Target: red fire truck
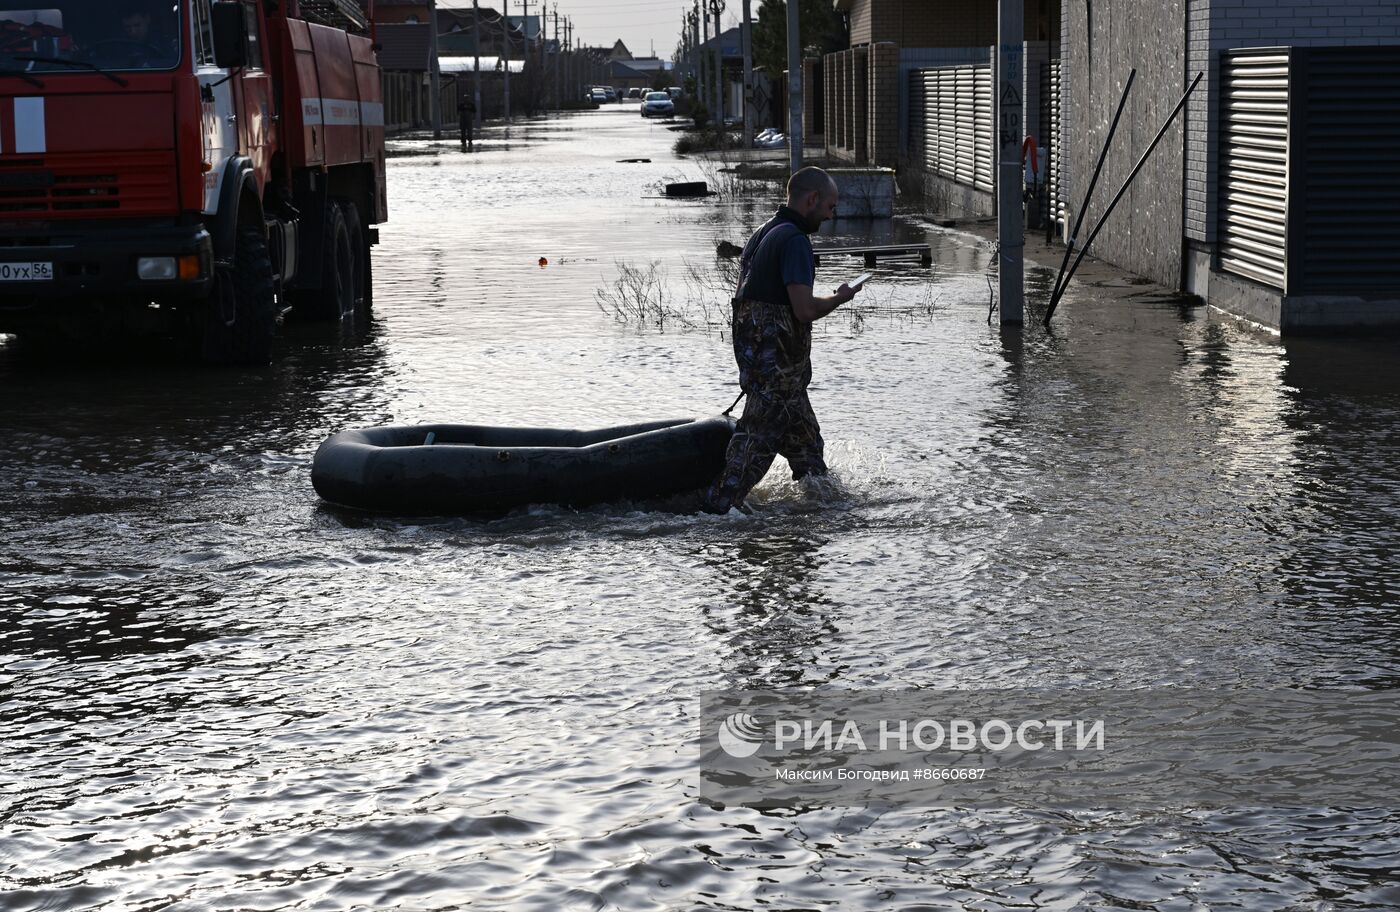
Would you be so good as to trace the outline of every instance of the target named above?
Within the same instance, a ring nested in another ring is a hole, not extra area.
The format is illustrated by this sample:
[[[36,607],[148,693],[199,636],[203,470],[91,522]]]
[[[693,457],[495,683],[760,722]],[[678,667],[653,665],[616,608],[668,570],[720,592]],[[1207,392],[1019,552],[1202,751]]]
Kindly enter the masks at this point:
[[[0,0],[0,333],[76,339],[111,339],[115,333],[179,333],[207,362],[256,363],[269,361],[275,328],[287,311],[357,322],[366,319],[372,296],[370,249],[387,214],[383,114],[378,66],[369,32],[371,18],[356,0]]]

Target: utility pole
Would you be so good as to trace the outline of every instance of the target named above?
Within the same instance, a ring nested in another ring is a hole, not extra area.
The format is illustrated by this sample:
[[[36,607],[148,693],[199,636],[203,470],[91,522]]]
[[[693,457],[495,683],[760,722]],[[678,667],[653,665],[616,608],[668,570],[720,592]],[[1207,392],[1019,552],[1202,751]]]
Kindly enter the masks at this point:
[[[503,116],[508,126],[511,118],[510,73],[510,22],[507,14],[508,0],[502,0],[502,14],[501,18],[502,26],[503,52]]]
[[[473,0],[473,20],[475,57],[474,68],[474,101],[475,111],[473,119],[475,128],[479,130],[482,124],[482,102],[481,83],[480,50],[481,35],[479,9],[479,0]]]
[[[555,44],[553,67],[552,67],[554,106],[556,110],[561,107],[560,80],[560,69],[562,54],[562,45],[559,40],[558,2],[554,3],[553,19],[553,37]]]
[[[534,100],[532,89],[533,84],[531,60],[532,54],[531,44],[528,32],[529,14],[529,0],[522,0],[522,24],[523,58],[522,71],[525,99],[525,110],[527,118],[533,112]]]
[[[742,0],[741,44],[743,59],[743,90],[742,94],[743,114],[743,148],[747,149],[753,147],[754,127],[752,92],[753,81],[752,72],[751,22],[751,0]]]
[[[721,14],[725,5],[724,0],[710,0],[714,20],[715,44],[715,75],[716,121],[719,131],[720,145],[723,146],[724,130],[724,93],[723,70],[723,47],[720,39],[721,31]]]
[[[572,98],[577,99],[579,94],[577,84],[577,63],[573,49],[573,29],[571,17],[566,17],[565,24],[565,43],[567,51],[566,58],[566,77],[565,81],[566,91]]]
[[[431,59],[430,74],[430,118],[433,131],[433,138],[437,140],[442,138],[441,93],[441,80],[438,53],[438,40],[436,6],[436,0],[428,0],[428,14],[430,26]]]
[[[998,22],[997,111],[998,157],[999,161],[997,195],[999,252],[999,298],[1001,325],[1021,325],[1023,320],[1024,278],[1023,178],[1021,148],[1023,135],[1024,7],[1022,0],[999,0]]]
[[[701,11],[700,0],[696,0],[695,8],[697,16],[701,23],[703,39],[698,55],[700,72],[697,78],[697,97],[706,108],[713,112],[713,103],[710,97],[710,87],[708,78],[708,71],[709,67],[704,47],[709,42],[709,22],[707,11]]]
[[[787,0],[788,87],[790,168],[793,174],[803,166],[804,141],[802,123],[802,79],[799,7],[797,0]],[[1001,0],[1004,4],[1009,0]]]

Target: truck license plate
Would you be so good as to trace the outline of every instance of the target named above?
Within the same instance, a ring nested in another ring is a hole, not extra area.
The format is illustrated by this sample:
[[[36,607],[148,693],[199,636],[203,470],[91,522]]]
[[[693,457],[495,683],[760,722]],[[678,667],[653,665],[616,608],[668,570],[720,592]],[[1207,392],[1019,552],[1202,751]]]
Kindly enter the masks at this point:
[[[0,281],[37,281],[53,279],[53,264],[49,262],[28,262],[24,263],[6,262],[0,262]]]

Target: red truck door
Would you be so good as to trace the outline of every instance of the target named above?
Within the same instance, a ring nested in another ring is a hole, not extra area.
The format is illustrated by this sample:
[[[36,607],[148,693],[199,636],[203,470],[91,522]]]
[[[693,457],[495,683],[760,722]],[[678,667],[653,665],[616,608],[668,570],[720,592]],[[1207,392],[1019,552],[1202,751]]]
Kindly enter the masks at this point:
[[[247,29],[246,38],[247,62],[235,78],[235,86],[240,150],[252,160],[261,189],[265,189],[266,181],[269,175],[271,157],[276,147],[276,127],[277,119],[276,102],[271,77],[267,71],[266,31],[259,5],[251,2],[242,2]]]

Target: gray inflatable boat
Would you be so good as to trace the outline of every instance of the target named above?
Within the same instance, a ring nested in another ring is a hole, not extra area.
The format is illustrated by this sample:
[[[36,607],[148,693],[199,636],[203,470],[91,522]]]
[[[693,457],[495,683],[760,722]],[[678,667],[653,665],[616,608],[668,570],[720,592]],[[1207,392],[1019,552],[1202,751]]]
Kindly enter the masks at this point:
[[[696,491],[708,485],[721,471],[735,421],[726,417],[658,421],[596,430],[520,428],[465,425],[393,426],[341,431],[322,443],[314,457],[311,480],[317,493],[328,502],[354,508],[411,515],[446,515],[500,511],[528,504],[580,506],[614,501],[657,499]]]

